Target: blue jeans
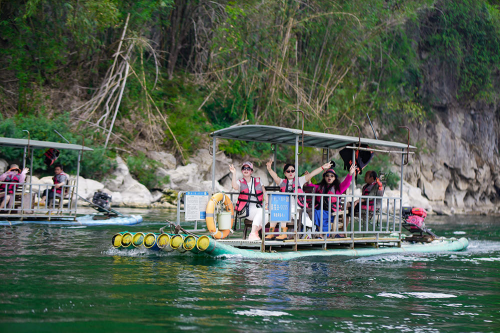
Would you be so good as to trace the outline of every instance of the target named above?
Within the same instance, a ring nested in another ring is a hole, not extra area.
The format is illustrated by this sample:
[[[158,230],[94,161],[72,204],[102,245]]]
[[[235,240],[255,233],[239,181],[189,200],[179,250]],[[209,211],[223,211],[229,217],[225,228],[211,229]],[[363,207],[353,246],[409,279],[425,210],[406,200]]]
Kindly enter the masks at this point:
[[[315,210],[314,213],[314,222],[318,229],[319,230],[321,226],[321,220],[323,220],[323,232],[328,232],[329,230],[328,220],[330,215],[328,211],[322,210]],[[331,222],[335,222],[335,216],[331,216]]]

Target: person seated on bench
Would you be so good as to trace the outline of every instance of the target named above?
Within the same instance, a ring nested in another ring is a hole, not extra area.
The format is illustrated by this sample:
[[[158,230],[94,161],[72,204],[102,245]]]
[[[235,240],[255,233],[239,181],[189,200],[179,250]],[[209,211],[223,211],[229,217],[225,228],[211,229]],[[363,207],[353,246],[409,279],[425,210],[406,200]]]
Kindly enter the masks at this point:
[[[57,164],[54,170],[55,174],[53,178],[54,186],[50,189],[46,189],[39,204],[44,205],[47,199],[47,206],[50,207],[51,201],[58,197],[62,197],[62,186],[67,184],[69,177],[65,172],[64,174],[63,168],[61,164]]]
[[[236,211],[237,217],[245,218],[252,221],[252,230],[247,240],[261,240],[258,233],[262,226],[262,220],[263,210],[262,206],[265,190],[262,185],[260,178],[252,176],[253,170],[253,164],[248,161],[242,164],[241,170],[243,174],[243,178],[237,180],[236,175],[236,170],[234,166],[230,164],[229,169],[232,174],[232,188],[240,193],[236,206]],[[266,214],[266,224],[268,218]]]
[[[17,164],[12,164],[8,170],[0,176],[0,182],[18,183],[21,184],[25,182],[26,175],[29,171],[29,168],[24,168],[22,172]],[[8,209],[12,208],[14,202],[14,198],[16,190],[16,184],[0,184],[0,198],[4,198],[0,204],[0,210],[4,209]]]
[[[323,180],[317,185],[311,184],[308,186],[313,186],[315,189],[314,193],[322,194],[339,195],[344,193],[350,185],[355,172],[356,172],[356,166],[352,165],[349,171],[349,173],[342,182],[340,182],[334,168],[327,169],[323,174]],[[315,202],[314,221],[319,231],[321,227],[321,221],[323,224],[323,232],[327,232],[329,229],[328,223],[329,215],[336,211],[337,207],[337,197],[334,196],[330,197],[331,207],[331,212],[328,211],[329,203],[329,198],[325,196],[323,197],[317,196]],[[321,210],[321,199],[323,199],[323,210]]]
[[[379,179],[377,173],[374,171],[367,171],[365,175],[365,180],[366,184],[362,187],[362,196],[378,196],[382,197],[384,194],[383,185]],[[381,199],[361,199],[361,205],[362,213],[365,213],[367,209],[367,201],[368,203],[368,211],[373,213],[374,209],[374,201],[377,208],[381,209]],[[354,214],[357,215],[359,214],[359,200],[354,201]],[[347,207],[348,213],[347,222],[349,222],[349,217],[351,213],[350,208],[352,204],[348,203]]]
[[[307,174],[298,178],[298,189],[295,189],[296,182],[295,181],[295,174],[296,172],[294,164],[286,163],[283,169],[285,177],[285,180],[278,177],[277,173],[272,170],[272,165],[273,161],[271,158],[266,165],[269,173],[275,182],[275,183],[279,185],[281,192],[296,193],[303,193],[302,186],[311,180],[315,176],[321,172],[330,168],[330,162],[327,163]],[[297,204],[302,208],[304,207],[304,196],[298,196]],[[284,234],[276,237],[276,240],[286,240],[288,235]],[[286,221],[280,224],[283,232],[287,232]],[[278,223],[270,223],[270,232],[274,232],[274,229]],[[296,208],[294,203],[292,201],[291,211],[295,213]],[[265,239],[274,239],[275,235],[268,235]],[[305,214],[306,219],[309,217]]]

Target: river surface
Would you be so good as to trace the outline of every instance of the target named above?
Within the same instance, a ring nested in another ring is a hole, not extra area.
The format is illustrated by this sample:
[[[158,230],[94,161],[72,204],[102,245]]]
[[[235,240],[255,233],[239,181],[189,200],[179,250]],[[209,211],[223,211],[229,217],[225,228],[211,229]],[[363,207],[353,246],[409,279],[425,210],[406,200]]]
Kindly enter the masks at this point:
[[[186,254],[159,254],[136,250],[132,251],[111,249],[111,236],[118,231],[157,231],[166,217],[175,218],[162,211],[141,211],[146,219],[142,225],[130,227],[63,227],[30,225],[0,227],[0,332],[146,332],[195,330],[199,332],[223,331],[232,332],[280,331],[293,332],[326,331],[365,332],[500,332],[500,217],[477,216],[428,217],[426,223],[439,235],[449,237],[468,237],[471,244],[465,252],[430,254],[403,254],[356,258],[309,258],[284,262],[234,259],[218,260]]]

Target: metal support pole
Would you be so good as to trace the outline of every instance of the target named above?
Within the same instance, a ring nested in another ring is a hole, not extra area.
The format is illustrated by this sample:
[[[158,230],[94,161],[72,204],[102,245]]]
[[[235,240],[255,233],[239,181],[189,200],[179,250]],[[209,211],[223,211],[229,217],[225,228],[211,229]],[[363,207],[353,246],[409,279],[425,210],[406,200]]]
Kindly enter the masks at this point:
[[[78,191],[79,182],[80,166],[81,159],[83,152],[83,146],[81,151],[80,149],[79,155],[78,153],[77,166],[76,185],[75,191],[76,195],[77,198],[78,198]],[[75,213],[74,218],[76,222],[77,211],[78,205],[78,200],[79,199],[76,199],[75,202]]]
[[[273,167],[274,172],[276,173],[277,165],[277,153],[278,145],[276,144],[273,145],[275,146],[273,160],[274,160]],[[274,179],[273,180],[273,184],[274,182],[275,186],[279,186],[279,184],[275,184]]]
[[[213,155],[212,174],[212,196],[215,192],[215,177],[216,159],[216,138],[214,135],[213,140]]]
[[[24,149],[23,158],[23,168],[22,166],[23,170],[26,166],[26,156],[27,148],[25,145]]]
[[[30,209],[32,208],[33,204],[32,184],[32,180],[33,164],[33,156],[34,150],[32,147],[31,151],[30,168],[29,182],[30,184],[29,188],[30,204]]]
[[[295,197],[296,201],[295,204],[295,220],[294,224],[295,234],[295,251],[297,251],[297,233],[299,216],[297,215],[298,205],[298,194],[299,180],[298,182],[299,174],[298,162],[299,156],[299,137],[297,134],[296,138],[295,147],[295,193],[296,193]],[[306,205],[304,201],[304,210],[306,207]]]
[[[350,219],[351,223],[351,233],[352,247],[354,247],[354,196],[355,186],[355,182],[356,172],[351,182],[352,199],[351,204],[351,215]],[[355,163],[355,150],[352,150],[352,161],[354,165]]]
[[[400,189],[400,201],[399,220],[399,234],[398,239],[399,237],[398,247],[401,247],[401,243],[402,223],[402,213],[403,193],[403,189],[404,169],[404,154],[401,154],[401,170]],[[404,152],[404,149],[401,150]]]

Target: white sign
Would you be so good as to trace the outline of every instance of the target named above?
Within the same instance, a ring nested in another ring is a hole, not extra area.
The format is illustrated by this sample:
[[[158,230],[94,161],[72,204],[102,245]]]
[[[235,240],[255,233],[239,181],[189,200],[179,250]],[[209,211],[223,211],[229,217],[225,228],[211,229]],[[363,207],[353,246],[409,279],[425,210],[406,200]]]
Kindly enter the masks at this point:
[[[191,221],[204,220],[206,217],[206,208],[209,198],[208,192],[186,192],[185,197],[185,221]]]

